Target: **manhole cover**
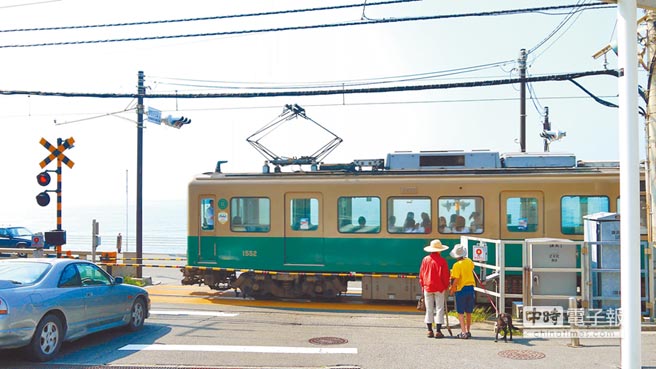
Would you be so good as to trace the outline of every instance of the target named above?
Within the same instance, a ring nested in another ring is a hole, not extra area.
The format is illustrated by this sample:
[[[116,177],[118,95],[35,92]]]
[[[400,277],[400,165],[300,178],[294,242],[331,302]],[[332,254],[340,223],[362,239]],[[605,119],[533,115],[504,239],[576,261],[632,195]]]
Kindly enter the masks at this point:
[[[334,337],[317,337],[309,340],[310,343],[320,345],[327,345],[344,344],[348,342],[348,340],[342,338]]]
[[[528,350],[506,350],[498,353],[499,356],[506,358],[517,360],[533,360],[545,358],[545,354],[540,352]]]

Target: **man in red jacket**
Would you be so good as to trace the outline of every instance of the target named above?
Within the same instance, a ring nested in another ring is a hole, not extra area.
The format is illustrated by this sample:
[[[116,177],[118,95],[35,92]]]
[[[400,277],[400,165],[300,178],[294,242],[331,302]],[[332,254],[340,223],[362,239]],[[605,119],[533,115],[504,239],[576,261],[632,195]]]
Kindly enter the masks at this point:
[[[449,285],[450,272],[446,261],[439,253],[448,249],[448,247],[443,245],[438,239],[431,241],[430,245],[425,247],[424,251],[431,253],[424,257],[420,267],[419,280],[423,291],[426,307],[425,322],[428,328],[427,337],[443,338],[444,336],[441,331],[445,316],[444,311],[445,293]],[[433,324],[436,319],[436,333],[433,332]]]

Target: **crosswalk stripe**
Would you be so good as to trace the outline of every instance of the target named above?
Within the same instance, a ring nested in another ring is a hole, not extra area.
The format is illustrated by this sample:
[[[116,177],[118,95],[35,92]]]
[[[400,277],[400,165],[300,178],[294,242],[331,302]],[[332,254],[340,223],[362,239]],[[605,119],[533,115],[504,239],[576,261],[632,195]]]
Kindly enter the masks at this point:
[[[236,313],[214,312],[208,311],[203,311],[181,310],[151,310],[150,313],[152,315],[165,315],[188,316],[204,316],[227,317],[232,317],[240,315]]]
[[[357,354],[357,348],[339,348],[317,347],[293,347],[271,346],[243,346],[221,345],[184,345],[148,344],[141,345],[139,344],[129,344],[118,349],[124,351],[184,351],[207,352],[227,352],[250,353],[271,353],[294,354]]]

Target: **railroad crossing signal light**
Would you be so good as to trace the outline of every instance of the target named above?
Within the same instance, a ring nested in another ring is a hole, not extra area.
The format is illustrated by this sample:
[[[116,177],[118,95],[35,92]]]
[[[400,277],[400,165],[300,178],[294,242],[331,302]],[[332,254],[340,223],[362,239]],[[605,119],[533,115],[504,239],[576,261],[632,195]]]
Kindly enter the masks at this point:
[[[182,127],[183,125],[191,123],[191,119],[187,118],[183,116],[179,117],[174,117],[170,115],[167,117],[162,119],[161,122],[167,125],[178,129]]]
[[[50,201],[50,197],[48,193],[45,191],[43,191],[36,196],[36,200],[39,205],[43,207],[48,205]]]
[[[47,186],[50,183],[51,179],[50,174],[45,171],[43,172],[39,173],[36,178],[39,185],[43,186]]]
[[[38,184],[42,186],[46,186],[50,184],[51,178],[47,171],[42,171],[44,172],[39,173],[36,177]],[[47,206],[50,201],[50,197],[46,190],[40,193],[36,197],[37,203],[41,206]]]

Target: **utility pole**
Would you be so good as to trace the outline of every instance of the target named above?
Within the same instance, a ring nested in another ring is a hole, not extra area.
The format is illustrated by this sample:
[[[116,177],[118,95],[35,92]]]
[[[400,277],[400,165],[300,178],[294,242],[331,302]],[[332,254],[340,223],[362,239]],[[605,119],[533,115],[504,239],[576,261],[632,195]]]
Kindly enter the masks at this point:
[[[549,108],[545,106],[545,113],[543,125],[543,131],[547,132],[551,130],[551,124],[549,121]],[[544,152],[549,152],[549,141],[545,136],[544,141]]]
[[[647,154],[645,167],[646,195],[647,208],[648,240],[649,250],[653,252],[654,242],[654,237],[656,234],[656,127],[656,77],[654,74],[654,58],[656,55],[656,27],[653,25],[656,20],[656,11],[649,9],[646,13],[647,35],[647,57],[649,69],[648,96],[648,103],[646,107],[645,127]],[[648,276],[650,282],[649,294],[651,301],[646,302],[650,313],[651,318],[653,321],[656,315],[654,311],[654,294],[656,291],[653,284],[654,278],[652,267],[647,269],[651,271]],[[653,260],[653,253],[650,253],[648,258]],[[649,261],[649,265],[654,261]]]
[[[144,122],[143,118],[144,112],[144,97],[145,93],[144,80],[144,71],[138,71],[138,83],[137,114],[137,178],[136,211],[136,252],[137,264],[139,265],[136,270],[136,278],[142,278],[142,233],[142,194],[143,186],[142,182],[143,172],[143,134]]]
[[[520,146],[521,152],[526,152],[526,63],[527,55],[525,49],[520,49],[520,55],[518,61],[519,66],[520,86]]]

